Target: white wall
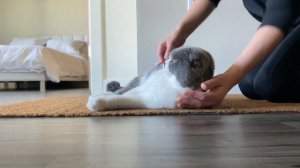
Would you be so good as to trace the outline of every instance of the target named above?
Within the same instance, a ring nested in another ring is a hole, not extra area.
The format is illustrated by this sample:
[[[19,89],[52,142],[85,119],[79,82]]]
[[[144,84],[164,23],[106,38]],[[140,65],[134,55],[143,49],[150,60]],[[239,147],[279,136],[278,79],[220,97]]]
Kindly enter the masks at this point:
[[[157,1],[149,0],[138,0],[137,3],[138,32],[138,74],[142,74],[151,67],[158,61],[157,56],[157,47],[160,41],[168,35],[174,28],[187,12],[187,4],[186,0],[160,0],[158,4]]]
[[[51,32],[51,34],[88,34],[88,0],[42,0],[45,1],[44,6],[45,6],[44,15],[45,23],[45,27],[44,31],[47,32]]]
[[[4,29],[3,22],[4,21],[0,21],[0,33],[2,29],[3,30]],[[1,0],[0,1],[0,12],[1,11],[5,10],[4,9],[3,4],[2,6],[1,3],[2,4],[1,1]],[[0,36],[0,40],[1,42],[1,38]],[[1,15],[0,18],[1,20]],[[1,44],[1,43],[0,42],[0,44]]]
[[[103,78],[106,80],[110,80],[114,79],[119,80],[127,80],[132,78],[137,75],[137,23],[136,19],[137,15],[136,10],[136,0],[105,0],[105,16],[106,48],[106,73]]]
[[[5,44],[9,43],[13,37],[18,36],[30,36],[50,34],[88,34],[88,0],[0,0],[0,4],[1,8],[0,13],[0,18],[2,25],[0,33],[0,43]]]
[[[214,57],[216,65],[216,74],[221,73],[226,70],[239,54],[245,46],[258,26],[258,23],[248,14],[241,1],[233,0],[222,0],[218,7],[210,17],[191,35],[186,44],[189,45],[201,47],[209,51]],[[156,51],[158,43],[172,31],[180,20],[183,18],[186,13],[187,5],[187,0],[160,0],[159,2],[151,0],[138,0],[137,3],[138,29],[138,73],[141,74],[144,72],[156,62],[157,62]],[[240,93],[238,88],[236,86],[230,93]]]
[[[0,42],[1,44],[5,44],[9,42],[12,38],[13,36],[22,35],[28,35],[31,33],[41,34],[42,30],[41,25],[37,23],[42,22],[42,20],[43,14],[41,14],[43,9],[42,6],[42,1],[36,0],[0,0],[0,6],[2,6],[2,10],[0,12],[0,17],[1,21],[3,24],[3,26],[0,32]]]

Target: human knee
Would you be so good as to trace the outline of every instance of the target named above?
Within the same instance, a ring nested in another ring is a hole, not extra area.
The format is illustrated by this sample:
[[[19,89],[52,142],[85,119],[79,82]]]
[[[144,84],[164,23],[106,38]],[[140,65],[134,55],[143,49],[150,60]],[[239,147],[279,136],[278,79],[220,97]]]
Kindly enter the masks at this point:
[[[286,94],[284,90],[280,87],[276,83],[275,85],[273,80],[266,80],[266,78],[258,80],[256,80],[254,82],[254,87],[257,93],[258,94],[260,95],[262,99],[267,100],[271,102],[290,102],[291,100],[289,94]]]
[[[253,80],[252,80],[249,78],[245,78],[239,82],[238,85],[243,95],[251,99],[260,99],[260,97],[256,92],[253,85]]]

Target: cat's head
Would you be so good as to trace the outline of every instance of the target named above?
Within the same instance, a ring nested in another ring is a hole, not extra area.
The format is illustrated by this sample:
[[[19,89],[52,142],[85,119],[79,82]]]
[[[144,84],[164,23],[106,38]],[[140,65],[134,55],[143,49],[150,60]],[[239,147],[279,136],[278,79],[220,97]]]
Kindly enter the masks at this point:
[[[187,87],[192,89],[196,89],[200,87],[200,85],[202,82],[212,78],[214,73],[214,62],[212,56],[206,51],[200,48],[194,47],[183,47],[175,49],[170,53],[169,58],[167,61],[167,66],[172,74],[176,76],[177,81],[180,83],[182,87]]]

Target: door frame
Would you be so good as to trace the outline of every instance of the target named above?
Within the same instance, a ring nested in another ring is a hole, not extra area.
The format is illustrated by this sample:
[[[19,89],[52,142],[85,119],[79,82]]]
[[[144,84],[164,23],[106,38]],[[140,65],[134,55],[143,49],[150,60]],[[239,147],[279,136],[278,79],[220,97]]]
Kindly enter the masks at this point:
[[[105,59],[104,59],[106,54],[105,47],[106,46],[105,41],[105,0],[89,0],[89,40],[90,46],[89,44],[90,64],[90,87],[91,93],[92,95],[101,94],[103,91],[103,80],[105,77]]]

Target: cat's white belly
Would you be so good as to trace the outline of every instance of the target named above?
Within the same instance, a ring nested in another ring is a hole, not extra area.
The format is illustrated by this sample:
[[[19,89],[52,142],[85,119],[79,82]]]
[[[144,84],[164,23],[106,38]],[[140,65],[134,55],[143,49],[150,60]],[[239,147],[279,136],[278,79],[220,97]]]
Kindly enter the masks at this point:
[[[124,94],[124,95],[128,95],[142,97],[146,108],[176,108],[176,100],[179,94],[184,88],[182,88],[176,79],[175,76],[169,74],[167,71],[161,70],[162,71],[157,71],[155,75],[154,74],[145,81],[144,81],[143,85],[140,86]]]

